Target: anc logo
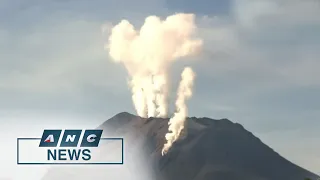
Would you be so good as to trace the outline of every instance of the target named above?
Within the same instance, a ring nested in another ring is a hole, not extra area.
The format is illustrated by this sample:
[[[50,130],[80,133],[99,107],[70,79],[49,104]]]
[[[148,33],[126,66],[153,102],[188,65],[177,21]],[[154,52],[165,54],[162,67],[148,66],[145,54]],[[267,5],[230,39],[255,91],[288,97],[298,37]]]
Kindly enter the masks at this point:
[[[61,135],[62,138],[61,140],[60,147],[77,147],[82,133],[82,130],[65,130],[62,137],[61,132],[63,131],[61,130],[44,130],[39,147],[57,147],[60,137]],[[98,147],[103,130],[85,130],[81,141],[80,147]]]
[[[65,130],[62,136],[61,135],[61,130],[44,130],[39,146],[40,147],[57,147],[58,141],[61,137],[61,141],[59,147],[77,147],[80,141],[82,130]],[[48,161],[53,160],[79,160],[79,158],[88,162],[91,158],[91,150],[89,149],[48,149],[47,154]],[[85,130],[81,142],[80,147],[98,147],[103,130]]]
[[[64,130],[58,129],[45,129],[43,133],[41,138],[17,138],[17,164],[123,164],[123,138],[101,138],[103,131],[104,130],[94,129],[81,130],[77,129],[68,129]],[[97,158],[93,159],[94,154],[93,153],[94,149],[99,147],[100,141],[118,141],[112,143],[121,148],[116,148],[118,153],[117,161],[113,161],[102,159]],[[33,159],[31,160],[24,160],[24,162],[21,162],[22,157],[21,152],[26,147],[30,150],[24,150],[25,154],[24,159]],[[29,152],[34,152],[39,150],[39,153],[37,153],[32,157]],[[36,146],[33,145],[36,140],[41,142]],[[23,148],[22,149],[22,145],[26,143],[26,142],[31,143]],[[38,150],[33,148],[38,147]],[[24,143],[20,142],[24,140]],[[30,147],[34,149],[32,151]],[[118,160],[121,159],[121,162]]]

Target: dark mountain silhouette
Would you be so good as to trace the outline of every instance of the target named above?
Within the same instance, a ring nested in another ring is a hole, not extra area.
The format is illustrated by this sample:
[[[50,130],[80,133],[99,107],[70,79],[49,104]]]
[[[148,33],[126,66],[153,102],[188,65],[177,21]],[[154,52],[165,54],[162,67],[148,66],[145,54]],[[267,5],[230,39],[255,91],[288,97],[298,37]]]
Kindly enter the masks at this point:
[[[104,129],[104,136],[109,136],[124,137],[125,141],[125,160],[123,166],[117,168],[109,166],[99,167],[63,167],[51,168],[43,180],[63,179],[67,180],[76,179],[104,179],[108,178],[149,180],[153,179],[158,180],[303,180],[308,177],[314,180],[320,177],[290,162],[282,157],[248,131],[240,124],[234,123],[227,119],[215,120],[207,118],[198,118],[192,117],[187,119],[186,129],[183,133],[183,137],[173,145],[167,155],[161,157],[161,150],[164,143],[168,127],[168,119],[154,118],[145,119],[125,112],[116,115],[102,124],[98,129]],[[104,148],[99,155],[107,155],[111,148]]]

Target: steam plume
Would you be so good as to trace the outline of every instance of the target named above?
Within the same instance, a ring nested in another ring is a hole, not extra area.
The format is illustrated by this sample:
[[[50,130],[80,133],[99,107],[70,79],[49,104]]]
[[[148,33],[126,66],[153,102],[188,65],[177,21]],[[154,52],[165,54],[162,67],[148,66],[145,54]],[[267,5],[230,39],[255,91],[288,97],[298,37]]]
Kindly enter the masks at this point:
[[[138,115],[142,117],[166,117],[168,113],[168,105],[167,101],[168,95],[168,70],[173,62],[182,57],[194,54],[199,51],[202,45],[202,40],[192,38],[196,28],[193,14],[175,14],[163,20],[156,16],[150,16],[146,18],[144,24],[139,31],[135,30],[134,26],[124,19],[112,29],[108,45],[110,55],[114,61],[123,63],[127,70],[130,77],[129,85],[131,89],[133,102]]]
[[[192,89],[195,76],[195,74],[191,68],[190,67],[186,67],[183,72],[182,71],[181,78],[182,78],[179,86],[177,94],[176,107],[176,112],[173,117],[169,120],[169,127],[168,132],[165,137],[167,141],[162,150],[162,155],[166,154],[171,147],[174,142],[179,138],[181,132],[184,128],[185,122],[185,120],[188,115],[188,110],[186,104],[186,100],[188,100],[192,95]]]

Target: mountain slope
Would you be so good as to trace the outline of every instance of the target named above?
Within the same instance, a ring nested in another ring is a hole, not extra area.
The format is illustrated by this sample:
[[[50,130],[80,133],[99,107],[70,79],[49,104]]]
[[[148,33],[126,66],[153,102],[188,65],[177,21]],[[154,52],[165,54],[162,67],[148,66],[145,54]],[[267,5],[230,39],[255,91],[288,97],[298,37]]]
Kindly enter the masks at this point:
[[[207,118],[187,118],[187,128],[182,139],[175,143],[167,155],[161,157],[161,149],[165,141],[164,137],[167,132],[168,126],[168,119],[153,118],[145,119],[124,112],[117,115],[102,124],[99,128],[104,129],[104,136],[111,136],[124,137],[125,141],[125,164],[126,168],[118,169],[117,173],[110,175],[116,171],[109,169],[113,167],[104,167],[100,169],[106,174],[95,177],[97,179],[103,179],[107,176],[120,179],[130,179],[183,180],[290,180],[302,180],[306,177],[315,178],[319,178],[316,175],[293,164],[282,157],[241,126],[226,119],[219,120],[215,120]],[[69,169],[68,172],[74,172],[73,175],[68,175],[64,169],[60,168],[51,169],[44,179],[45,180],[53,179],[59,175],[59,179],[77,179],[85,177],[86,167],[82,169],[76,168]],[[131,160],[138,156],[138,160]],[[146,174],[141,178],[142,173]],[[138,173],[140,177],[135,177]],[[126,177],[123,176],[128,173]]]

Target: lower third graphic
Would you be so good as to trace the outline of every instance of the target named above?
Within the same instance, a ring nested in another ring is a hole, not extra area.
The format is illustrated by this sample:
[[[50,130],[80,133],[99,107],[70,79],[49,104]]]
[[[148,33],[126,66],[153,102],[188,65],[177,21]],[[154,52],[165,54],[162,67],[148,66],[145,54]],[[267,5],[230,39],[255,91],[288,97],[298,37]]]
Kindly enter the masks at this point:
[[[41,138],[17,138],[17,164],[37,165],[56,164],[87,164],[96,165],[119,164],[123,164],[124,149],[123,146],[124,143],[123,138],[101,138],[103,130],[98,130],[94,129],[90,130],[79,130],[72,129],[63,130],[59,129],[51,130],[47,129],[44,130]]]

